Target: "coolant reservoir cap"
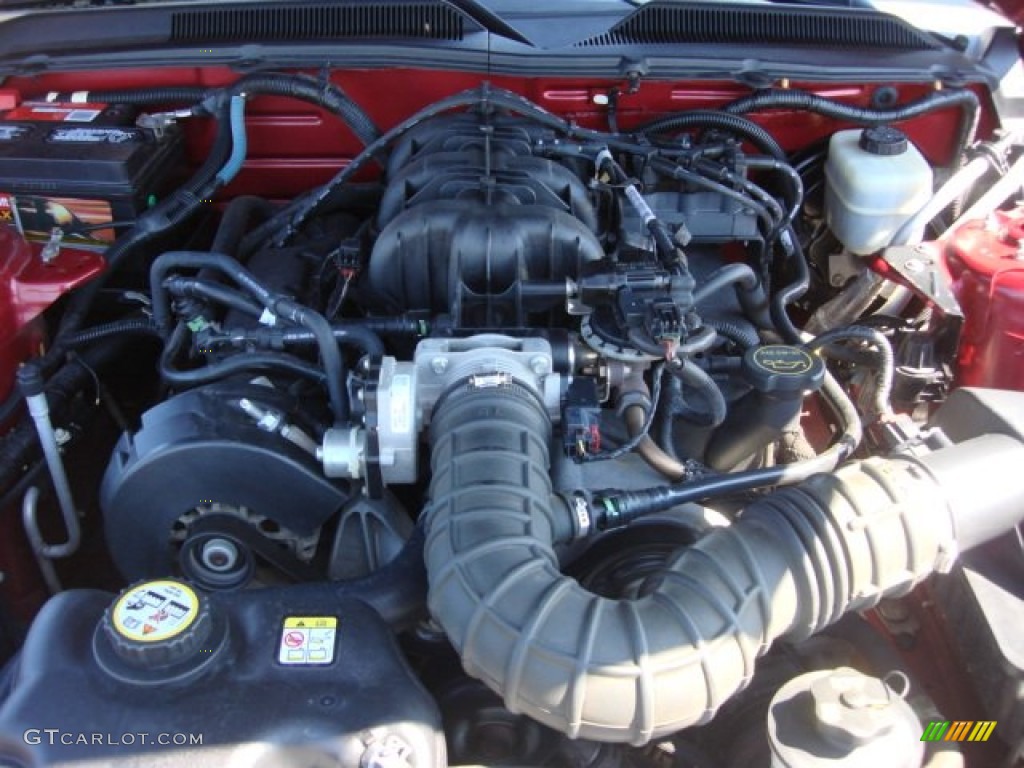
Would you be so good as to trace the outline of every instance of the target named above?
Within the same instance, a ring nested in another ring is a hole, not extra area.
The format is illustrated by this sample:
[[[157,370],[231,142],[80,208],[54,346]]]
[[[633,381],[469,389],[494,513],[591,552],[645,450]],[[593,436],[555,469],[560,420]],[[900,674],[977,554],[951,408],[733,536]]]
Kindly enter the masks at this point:
[[[890,126],[882,125],[864,129],[859,140],[860,148],[871,154],[882,156],[891,156],[904,154],[909,146],[907,136],[900,130]]]
[[[819,388],[824,380],[825,366],[821,358],[799,347],[790,345],[763,345],[749,349],[745,354],[743,360],[743,371],[747,380],[754,388],[763,393],[782,394],[802,394]]]
[[[137,583],[124,591],[104,614],[101,627],[117,657],[134,668],[152,669],[185,661],[199,653],[210,636],[212,624],[208,600],[187,584],[176,580],[165,579]]]
[[[768,712],[767,735],[773,758],[772,765],[781,768],[860,768],[920,768],[925,746],[920,740],[922,726],[913,709],[903,697],[908,689],[899,695],[881,679],[866,675],[852,668],[842,667],[809,672],[792,679],[778,690],[772,699]]]

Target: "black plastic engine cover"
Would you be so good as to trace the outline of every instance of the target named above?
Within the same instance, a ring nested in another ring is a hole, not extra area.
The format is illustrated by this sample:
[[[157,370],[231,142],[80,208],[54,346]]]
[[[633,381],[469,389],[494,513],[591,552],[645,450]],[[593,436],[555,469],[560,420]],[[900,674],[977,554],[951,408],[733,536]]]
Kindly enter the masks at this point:
[[[432,201],[403,211],[382,231],[375,244],[369,266],[369,278],[374,288],[400,307],[409,310],[424,309],[450,314],[461,327],[522,327],[528,324],[528,312],[519,289],[524,280],[561,280],[579,275],[582,265],[605,258],[602,247],[588,225],[566,212],[539,205],[490,205],[473,201]]]
[[[478,112],[467,112],[432,119],[409,131],[402,140],[396,143],[388,157],[386,173],[389,179],[394,177],[402,168],[420,158],[437,153],[461,153],[482,149],[489,145],[494,151],[523,156],[531,156],[539,143],[553,144],[557,136],[552,130],[525,119],[505,114],[482,115]]]
[[[0,766],[35,766],[67,763],[126,766],[296,766],[351,767],[386,764],[387,757],[411,768],[430,768],[446,764],[440,715],[432,697],[421,686],[400,655],[393,634],[372,609],[355,599],[323,599],[323,594],[300,587],[209,595],[213,615],[226,622],[227,639],[209,651],[217,655],[204,664],[202,675],[150,686],[115,679],[96,661],[97,625],[115,596],[90,589],[64,592],[48,602],[35,620],[20,655],[14,660],[14,687],[0,709]],[[285,619],[296,617],[337,618],[332,659],[328,663],[291,665],[279,662],[286,636]],[[178,734],[201,736],[201,745],[158,743],[178,739]]]
[[[257,428],[250,417],[231,407],[232,398],[216,386],[186,392],[159,404],[142,415],[142,428],[133,435],[125,434],[117,444],[101,485],[100,498],[109,549],[122,575],[131,580],[170,574],[175,557],[168,534],[177,518],[200,505],[216,504],[245,509],[272,519],[295,534],[310,535],[343,507],[350,497],[347,491],[326,480],[313,458],[283,438]]]
[[[435,200],[459,200],[495,204],[539,205],[571,213],[593,231],[598,229],[597,215],[584,184],[576,174],[565,166],[546,158],[504,152],[496,149],[489,153],[484,148],[472,148],[459,152],[440,152],[421,155],[390,178],[378,211],[378,226],[383,228],[403,210]]]

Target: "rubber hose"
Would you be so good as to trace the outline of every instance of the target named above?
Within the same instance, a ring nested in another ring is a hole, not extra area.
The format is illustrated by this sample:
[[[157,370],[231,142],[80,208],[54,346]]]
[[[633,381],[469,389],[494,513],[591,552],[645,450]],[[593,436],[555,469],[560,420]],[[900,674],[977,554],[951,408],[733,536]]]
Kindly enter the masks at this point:
[[[99,103],[138,104],[142,105],[170,103],[183,103],[191,105],[199,103],[209,92],[207,88],[183,86],[179,87],[163,87],[132,90],[87,91],[87,99]],[[65,93],[56,95],[55,101],[71,101],[73,93]]]
[[[661,449],[650,436],[644,436],[640,441],[635,449],[636,453],[650,466],[658,472],[674,482],[684,479],[688,476],[689,472],[686,466]],[[630,439],[634,438],[641,433],[646,417],[644,409],[638,405],[632,405],[626,408],[624,415]]]
[[[719,194],[737,202],[749,209],[753,210],[756,216],[765,227],[767,236],[776,227],[777,221],[763,204],[721,183],[662,159],[655,157],[650,160],[651,168],[669,177]]]
[[[221,186],[225,186],[230,183],[241,169],[247,154],[248,144],[245,119],[245,98],[239,95],[231,96],[229,110],[229,120],[231,132],[232,147],[230,155],[224,164],[215,175],[216,182]]]
[[[685,130],[691,128],[709,128],[727,131],[746,139],[758,149],[782,162],[786,162],[786,153],[770,133],[755,122],[734,114],[709,110],[694,110],[662,118],[639,127],[635,132],[645,134]]]
[[[693,163],[693,169],[705,176],[722,182],[726,182],[733,187],[741,190],[751,198],[758,201],[769,210],[775,223],[773,230],[782,226],[793,219],[788,218],[789,214],[769,192],[751,181],[744,176],[733,172],[721,164],[698,158]],[[780,166],[785,164],[771,158],[762,158]],[[802,198],[802,181],[800,192]],[[750,158],[754,160],[759,158]]]
[[[691,546],[676,551],[638,599],[611,600],[592,593],[561,572],[554,547],[571,523],[569,508],[552,502],[549,466],[550,423],[543,406],[524,387],[476,388],[467,384],[438,403],[431,425],[432,465],[425,550],[429,609],[460,655],[465,671],[501,695],[509,711],[522,713],[573,738],[640,745],[712,719],[721,706],[753,679],[755,662],[777,638],[797,643],[839,619],[845,612],[868,609],[884,598],[905,594],[934,571],[949,564],[957,527],[970,518],[951,508],[938,483],[912,459],[870,459],[777,492],[749,506],[732,526],[715,529]],[[1015,462],[1024,461],[1024,444],[998,435],[998,446],[968,447],[980,480],[1002,487],[996,494],[1004,531],[1024,517],[1024,490],[985,469],[990,449]]]
[[[772,299],[771,308],[771,316],[775,327],[787,343],[798,344],[802,341],[800,332],[789,317],[787,307],[804,295],[810,286],[810,274],[805,255],[793,228],[790,224],[786,229],[785,233],[789,239],[792,249],[790,260],[796,268],[796,275],[791,282],[776,292]]]
[[[702,302],[715,297],[723,290],[731,285],[735,287],[737,297],[746,316],[759,327],[766,328],[774,327],[769,315],[769,304],[760,280],[750,266],[740,263],[734,263],[720,268],[701,281],[694,293],[694,303],[698,305]]]
[[[593,495],[601,500],[603,527],[618,527],[644,516],[668,510],[680,505],[772,486],[792,485],[803,481],[816,474],[830,472],[851,456],[861,441],[863,432],[858,413],[850,399],[831,375],[826,373],[821,392],[840,423],[842,431],[830,447],[818,455],[796,463],[711,476],[679,484],[625,492],[609,489],[598,491]]]
[[[413,335],[426,336],[429,332],[429,325],[426,321],[407,316],[396,316],[392,317],[370,317],[347,320],[346,323],[364,327],[378,334]]]
[[[179,251],[164,253],[153,262],[150,271],[151,298],[154,323],[163,335],[168,335],[171,323],[170,303],[163,284],[165,276],[173,269],[209,267],[229,277],[240,287],[255,298],[273,314],[310,330],[316,335],[325,375],[321,380],[326,385],[333,414],[337,423],[347,423],[350,411],[346,388],[347,376],[343,360],[327,320],[317,313],[283,296],[276,295],[260,283],[258,279],[235,260],[223,255],[199,252]],[[289,358],[282,366],[302,375],[309,376],[311,369],[300,361]],[[236,360],[216,364],[216,370],[242,369],[245,365]],[[275,356],[266,355],[260,360],[268,365]],[[168,365],[168,373],[174,374],[173,368]]]
[[[768,170],[779,174],[785,179],[789,188],[789,209],[786,214],[786,220],[788,224],[793,224],[799,215],[804,200],[804,186],[801,177],[791,165],[773,158],[750,157],[745,159],[747,167],[754,170]]]
[[[684,384],[684,396],[688,389],[699,393],[707,409],[699,412],[709,420],[702,426],[713,427],[721,426],[727,415],[727,405],[720,389],[713,379],[690,359],[681,359],[681,366],[669,368],[675,376]]]
[[[343,324],[343,325],[331,325],[331,331],[336,342],[340,344],[357,348],[364,354],[373,357],[382,357],[385,353],[385,348],[379,336],[369,328],[363,326]],[[309,330],[286,330],[282,335],[281,339],[284,344],[294,344],[313,343],[317,341],[316,336]]]
[[[294,98],[312,103],[324,108],[341,118],[364,145],[371,145],[380,135],[380,131],[370,117],[337,85],[303,76],[276,74],[254,74],[241,79],[231,87],[232,93],[271,94]]]
[[[904,105],[884,110],[866,109],[831,100],[806,91],[770,89],[761,91],[735,101],[725,106],[723,110],[732,115],[775,109],[797,109],[809,111],[834,119],[862,125],[882,125],[904,121],[935,111],[955,106],[960,107],[963,113],[957,144],[957,159],[964,155],[973,140],[980,117],[980,104],[975,92],[968,90],[938,91]]]
[[[760,338],[753,328],[735,321],[715,318],[702,318],[705,324],[714,329],[717,335],[733,342],[743,350],[756,346],[760,343]]]
[[[213,252],[237,257],[237,252],[240,243],[251,223],[255,220],[260,221],[265,220],[273,214],[276,208],[271,202],[258,196],[246,195],[234,198],[225,209],[210,249]],[[201,273],[197,277],[204,278]]]
[[[267,200],[256,196],[247,195],[234,198],[227,206],[216,231],[211,247],[212,252],[234,257],[244,264],[244,260],[238,258],[239,245],[253,219],[263,221],[273,214],[275,206]],[[203,268],[194,276],[198,284],[190,285],[189,289],[195,297],[213,300],[220,304],[257,317],[261,314],[260,310],[232,292],[213,295],[207,290],[208,286],[218,283],[216,271],[210,268]]]
[[[859,326],[849,326],[826,332],[807,342],[804,346],[808,351],[822,350],[832,343],[842,341],[854,341],[865,342],[876,347],[876,379],[873,408],[879,416],[891,413],[891,395],[894,382],[895,368],[894,354],[889,340],[877,329]]]
[[[155,259],[150,268],[150,283],[153,319],[156,326],[164,333],[170,332],[172,318],[170,302],[164,280],[173,269],[200,269],[207,268],[228,277],[263,306],[271,310],[275,295],[237,261],[221,254],[196,251],[172,251],[166,252]]]
[[[120,320],[88,328],[70,335],[66,338],[65,343],[69,349],[73,349],[94,344],[114,336],[133,334],[159,336],[155,327],[149,319],[131,319],[127,320]]]
[[[164,281],[164,288],[172,295],[177,297],[198,299],[207,302],[213,302],[258,319],[263,313],[263,309],[240,293],[218,283],[197,278],[171,277]]]
[[[207,365],[195,370],[184,371],[175,368],[173,362],[184,343],[189,328],[182,322],[175,330],[167,344],[159,362],[159,372],[161,377],[167,384],[181,388],[188,388],[210,383],[233,375],[260,370],[274,372],[281,372],[299,376],[321,383],[325,381],[326,375],[324,371],[297,358],[282,353],[249,353],[235,356]]]

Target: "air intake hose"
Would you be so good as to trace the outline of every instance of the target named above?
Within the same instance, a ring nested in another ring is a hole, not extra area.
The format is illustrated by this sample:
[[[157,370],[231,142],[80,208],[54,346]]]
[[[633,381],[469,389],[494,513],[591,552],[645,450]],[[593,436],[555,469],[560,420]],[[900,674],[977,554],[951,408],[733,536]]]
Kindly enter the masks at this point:
[[[750,682],[756,661],[775,639],[802,640],[850,611],[870,607],[884,597],[904,594],[933,571],[953,562],[957,538],[972,544],[1011,527],[1024,516],[1024,489],[1006,479],[1024,462],[1024,444],[1010,437],[988,434],[919,459],[867,459],[774,493],[752,504],[732,527],[719,529],[672,556],[660,576],[636,599],[610,600],[591,593],[561,572],[552,546],[586,524],[551,494],[548,450],[551,426],[543,406],[528,389],[489,375],[466,382],[438,402],[431,424],[432,466],[425,558],[429,582],[428,607],[461,655],[465,670],[502,695],[507,706],[573,737],[638,745],[711,719],[724,702]],[[967,478],[987,491],[980,500],[954,488]]]

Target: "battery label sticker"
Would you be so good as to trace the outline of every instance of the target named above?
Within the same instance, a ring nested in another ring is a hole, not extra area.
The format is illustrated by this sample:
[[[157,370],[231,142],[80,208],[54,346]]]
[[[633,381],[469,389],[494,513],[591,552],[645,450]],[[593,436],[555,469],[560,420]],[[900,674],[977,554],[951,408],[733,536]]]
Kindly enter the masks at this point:
[[[54,143],[100,143],[119,144],[137,141],[140,137],[140,133],[135,130],[119,128],[104,128],[100,127],[94,128],[81,127],[67,128],[62,127],[52,130],[47,137],[47,141]]]
[[[120,597],[112,609],[113,624],[117,632],[125,638],[141,642],[157,642],[179,635],[192,624],[199,612],[199,600],[195,592],[183,583],[166,580],[143,583],[129,590]]]
[[[0,192],[0,224],[8,224],[12,225],[16,223],[15,214],[15,204],[12,196]]]
[[[96,119],[101,113],[99,110],[75,109],[68,112],[64,119],[65,121],[74,122],[90,122]]]
[[[5,221],[14,221],[23,235],[31,241],[48,242],[55,227],[64,231],[63,240],[69,246],[84,247],[95,246],[104,247],[114,240],[115,231],[105,226],[113,221],[111,205],[108,201],[57,197],[45,197],[29,195],[9,195],[0,193],[0,197],[5,198],[10,215]],[[0,212],[6,207],[0,204]]]
[[[0,125],[0,141],[12,141],[22,136],[30,130],[27,126],[9,125]]]
[[[328,665],[334,662],[338,621],[336,617],[293,617],[284,618],[280,639],[278,654],[278,662],[284,665]]]
[[[105,105],[97,104],[93,105],[27,102],[18,107],[9,111],[4,116],[6,120],[42,121],[49,122],[91,122],[101,115]]]

